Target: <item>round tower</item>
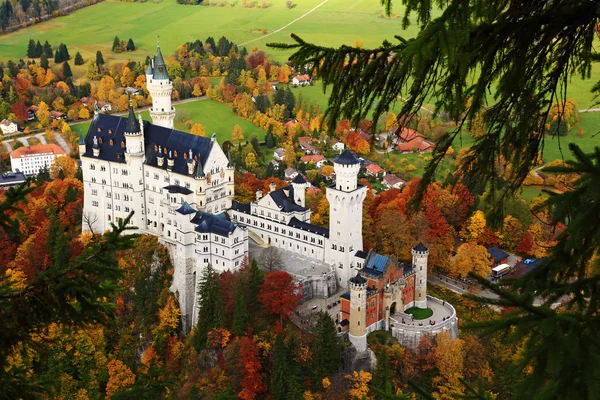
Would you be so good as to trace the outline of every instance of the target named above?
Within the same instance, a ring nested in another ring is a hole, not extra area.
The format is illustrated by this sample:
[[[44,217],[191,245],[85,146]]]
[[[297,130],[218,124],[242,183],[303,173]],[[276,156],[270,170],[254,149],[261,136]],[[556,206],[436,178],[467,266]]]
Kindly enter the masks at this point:
[[[421,308],[427,308],[427,263],[429,252],[428,248],[420,242],[418,245],[414,246],[412,250],[413,262],[413,269],[416,273],[415,280],[415,287],[414,302],[416,307]]]
[[[149,111],[153,124],[173,129],[174,125],[175,110],[171,102],[171,96],[173,89],[173,84],[170,80],[164,60],[158,42],[156,55],[146,70],[146,79],[147,89],[152,98],[152,106]]]
[[[360,162],[350,151],[346,150],[334,159],[334,171],[336,178],[336,189],[342,191],[348,192],[353,191],[357,188],[357,179],[360,169]]]
[[[143,195],[144,191],[144,181],[143,166],[145,159],[143,127],[141,116],[136,119],[133,108],[132,103],[130,98],[129,113],[124,130],[125,144],[125,158],[128,168],[128,174],[126,179],[128,186],[131,190],[130,195],[134,201],[140,201],[140,206],[139,211],[134,214],[131,221],[132,225],[142,229],[146,227]]]
[[[305,192],[307,183],[301,174],[298,174],[292,181],[294,201],[300,206],[305,207]]]
[[[359,274],[349,280],[350,290],[350,306],[349,329],[349,340],[354,345],[358,352],[362,352],[367,349],[366,326],[366,314],[367,280]]]

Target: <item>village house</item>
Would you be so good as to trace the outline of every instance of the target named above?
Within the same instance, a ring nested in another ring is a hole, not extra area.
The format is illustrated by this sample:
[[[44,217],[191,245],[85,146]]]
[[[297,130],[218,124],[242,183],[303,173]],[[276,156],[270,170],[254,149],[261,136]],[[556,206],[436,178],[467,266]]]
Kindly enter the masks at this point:
[[[313,145],[312,142],[312,138],[307,136],[303,136],[305,137],[299,137],[298,140],[300,146],[304,153],[308,155],[315,154],[320,154],[320,150]]]
[[[7,172],[0,175],[0,190],[5,190],[19,185],[25,182],[26,178],[24,174],[19,172]]]
[[[98,106],[102,112],[108,112],[112,111],[112,105],[108,102],[103,101],[99,101],[98,104]]]
[[[62,120],[66,119],[66,114],[58,111],[53,111],[55,110],[51,111],[50,112],[50,118],[54,120]]]
[[[383,177],[383,186],[387,188],[388,189],[396,188],[397,189],[401,189],[406,183],[406,181],[405,181],[394,174],[388,173]]]
[[[499,248],[495,246],[494,246],[487,249],[489,255],[492,263],[492,267],[495,267],[499,265],[504,264],[508,261],[509,254]]]
[[[313,162],[317,168],[321,168],[321,167],[327,160],[323,155],[317,154],[319,155],[309,155],[301,157],[301,161],[305,164],[309,164],[309,163]]]
[[[28,112],[28,121],[34,121],[37,116],[37,112],[39,111],[39,107],[35,105],[33,105],[29,107]]]
[[[372,164],[369,164],[365,167],[367,175],[373,176],[379,179],[380,178],[385,176],[386,172],[378,165],[374,163],[370,163]]]
[[[274,170],[279,170],[280,165],[278,161],[274,160],[271,160],[270,163]]]
[[[66,153],[62,148],[55,144],[39,144],[41,145],[29,146],[24,146],[12,151],[10,154],[11,166],[12,172],[21,172],[27,175],[33,175],[38,173],[41,168],[50,168],[54,163],[57,157],[64,156]]]
[[[435,146],[433,143],[425,139],[425,136],[414,130],[409,128],[404,128],[397,134],[397,128],[393,128],[387,133],[397,137],[397,142],[399,142],[396,147],[399,152],[403,154],[415,152],[423,153],[432,151]]]
[[[18,128],[16,123],[13,122],[6,119],[5,119],[0,122],[0,131],[1,129],[3,135],[11,134],[17,132]]]
[[[331,147],[333,151],[337,151],[340,152],[344,150],[345,148],[345,144],[336,138],[332,138],[331,144],[332,143]]]
[[[285,180],[292,180],[298,175],[298,171],[296,169],[289,167],[290,168],[286,168],[284,172],[285,176]]]
[[[311,79],[309,75],[305,74],[306,75],[299,75],[293,78],[292,80],[292,84],[296,86],[305,86],[310,84],[311,83]]]
[[[283,148],[279,148],[274,151],[274,158],[279,161],[282,161],[283,159],[284,154],[284,150]]]

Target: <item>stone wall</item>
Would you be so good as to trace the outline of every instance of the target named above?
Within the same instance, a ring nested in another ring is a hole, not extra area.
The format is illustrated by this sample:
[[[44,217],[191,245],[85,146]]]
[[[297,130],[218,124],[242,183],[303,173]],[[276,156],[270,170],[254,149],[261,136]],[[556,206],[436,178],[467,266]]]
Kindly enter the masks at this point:
[[[304,295],[303,300],[308,300],[316,298],[329,298],[337,293],[337,282],[334,270],[320,275],[311,275],[303,277],[295,275],[295,277],[302,287],[303,295]]]
[[[452,338],[458,338],[458,320],[455,309],[452,305],[431,296],[427,296],[427,300],[430,302],[434,302],[441,304],[448,309],[451,316],[444,321],[438,322],[434,325],[418,326],[414,325],[394,324],[391,328],[392,335],[397,339],[402,346],[416,349],[422,337],[427,337],[433,340],[440,332],[449,332]]]

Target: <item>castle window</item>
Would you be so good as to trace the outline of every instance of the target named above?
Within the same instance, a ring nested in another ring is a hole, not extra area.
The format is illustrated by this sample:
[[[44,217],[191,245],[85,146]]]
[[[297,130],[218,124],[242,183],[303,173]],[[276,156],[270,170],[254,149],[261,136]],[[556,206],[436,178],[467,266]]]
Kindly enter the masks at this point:
[[[121,141],[121,147],[124,148],[126,147],[125,141],[123,141],[125,140]]]
[[[98,143],[101,144],[103,143],[103,139],[101,138],[102,137],[98,138]]]
[[[166,147],[163,148],[163,153],[166,154],[167,154],[167,150],[168,151]]]
[[[198,161],[198,155],[195,155],[194,158],[195,161]]]
[[[94,164],[90,164],[90,168],[91,170],[95,170],[95,165]]]
[[[109,144],[112,146],[114,143],[112,139],[109,139]]]
[[[155,144],[154,146],[154,150],[157,151],[158,151],[158,145]]]
[[[101,128],[99,126],[97,129],[97,132],[101,132]]]
[[[175,149],[173,153],[174,157],[177,157],[178,155],[177,149],[176,151]]]
[[[184,156],[183,154],[184,159],[188,159],[188,153],[185,153],[184,151]]]
[[[108,132],[108,134],[112,134],[112,129],[109,129]]]

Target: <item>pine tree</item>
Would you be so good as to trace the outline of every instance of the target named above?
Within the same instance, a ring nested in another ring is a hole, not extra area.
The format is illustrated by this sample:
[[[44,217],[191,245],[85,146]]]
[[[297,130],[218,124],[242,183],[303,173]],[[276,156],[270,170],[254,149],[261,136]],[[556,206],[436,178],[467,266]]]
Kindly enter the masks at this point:
[[[34,40],[32,39],[30,39],[28,44],[26,56],[30,58],[35,58],[36,56],[36,45]]]
[[[81,56],[80,52],[77,52],[74,59],[74,64],[77,65],[83,65],[84,63],[83,57]]]
[[[206,346],[208,332],[214,328],[222,327],[224,322],[224,316],[222,295],[219,285],[219,276],[210,263],[204,269],[198,284],[198,304],[199,308],[198,315],[198,320],[202,322],[198,324],[193,339],[194,347],[199,351]]]
[[[273,135],[271,126],[269,126],[266,137],[265,138],[266,143],[266,147],[271,149],[275,147],[275,140]]]
[[[62,51],[62,53],[63,61],[67,61],[70,59],[70,55],[68,49],[66,45],[61,43]]]
[[[240,277],[238,284],[236,288],[233,318],[232,333],[237,336],[241,336],[246,333],[250,320],[250,315],[248,310],[248,306],[246,292],[248,289],[246,285],[246,279]]]
[[[337,334],[334,322],[328,313],[322,311],[317,314],[317,321],[313,333],[315,337],[311,345],[312,361],[312,367],[314,379],[319,382],[325,377],[331,375],[336,372],[340,359],[340,352]]]
[[[284,102],[283,102],[286,107],[285,114],[285,118],[292,118],[294,115],[295,100],[294,95],[289,87],[287,87],[284,94]]]
[[[252,314],[253,313],[258,312],[260,308],[258,301],[258,296],[260,291],[260,287],[264,280],[263,275],[259,269],[256,260],[252,259],[251,266],[249,270],[248,287],[248,299],[247,297],[248,308]]]
[[[56,267],[65,267],[70,257],[70,248],[68,238],[64,231],[64,227],[60,223],[56,214],[56,212],[50,212],[50,223],[48,227],[47,246],[47,251],[50,256],[50,258]]]
[[[135,45],[132,39],[130,37],[127,43],[127,48],[126,46],[127,51],[134,51],[135,49]]]
[[[42,53],[40,60],[40,67],[46,69],[50,68],[49,67],[49,64],[47,55],[44,51],[44,53]]]
[[[99,70],[101,66],[104,65],[105,62],[101,51],[99,49],[96,54],[96,65],[98,66]]]
[[[267,95],[258,95],[255,100],[256,100],[255,106],[259,111],[266,114],[267,111],[270,106],[270,103]]]
[[[42,44],[38,41],[37,41],[35,49],[35,58],[40,58],[43,53],[44,52]]]
[[[65,61],[62,66],[61,71],[62,78],[65,80],[72,77],[73,76],[71,68],[68,62],[69,61]]]
[[[58,64],[64,61],[63,44],[61,43],[58,48],[55,52],[54,58],[54,62]]]
[[[36,185],[41,186],[44,182],[48,182],[52,180],[50,176],[49,168],[45,165],[39,169],[38,173],[35,178],[36,178]]]
[[[53,58],[54,54],[52,47],[46,40],[43,46],[43,51],[48,59]]]
[[[373,375],[372,385],[380,390],[385,391],[388,385],[391,381],[393,374],[390,369],[388,355],[386,346],[382,346],[380,351],[377,357],[377,362],[376,369]]]
[[[117,35],[116,37],[115,35],[114,41],[113,39],[112,50],[114,52],[121,52],[121,45],[120,40]]]

